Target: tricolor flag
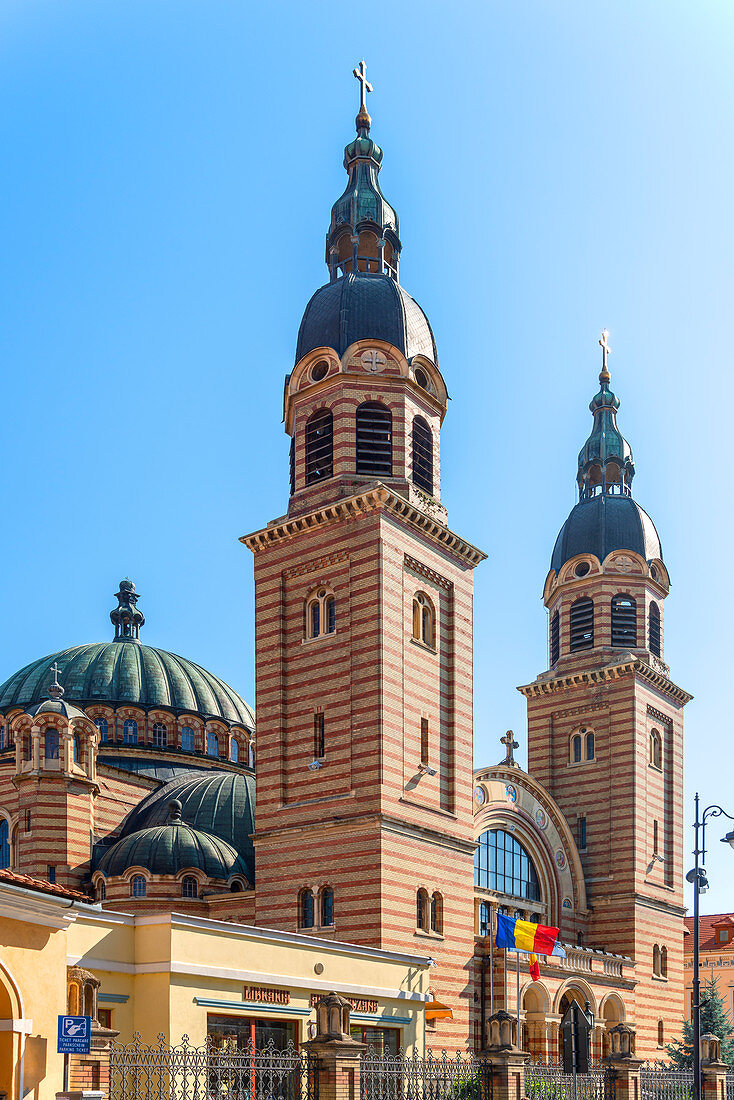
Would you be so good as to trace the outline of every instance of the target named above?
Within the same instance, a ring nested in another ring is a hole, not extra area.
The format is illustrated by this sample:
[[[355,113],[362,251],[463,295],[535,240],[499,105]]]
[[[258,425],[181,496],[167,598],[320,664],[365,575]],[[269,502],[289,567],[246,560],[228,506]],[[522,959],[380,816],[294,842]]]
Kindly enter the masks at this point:
[[[556,955],[566,958],[566,954],[558,939],[559,929],[534,923],[517,918],[512,918],[498,912],[497,917],[496,946],[530,954],[530,969],[533,980],[538,981],[540,974],[537,954]]]

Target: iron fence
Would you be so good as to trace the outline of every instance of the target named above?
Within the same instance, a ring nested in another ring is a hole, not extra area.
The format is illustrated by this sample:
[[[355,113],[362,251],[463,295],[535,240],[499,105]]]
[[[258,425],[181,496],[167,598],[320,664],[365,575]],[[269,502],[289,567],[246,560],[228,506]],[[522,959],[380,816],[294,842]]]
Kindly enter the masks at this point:
[[[676,1065],[660,1062],[642,1064],[640,1068],[640,1084],[641,1100],[692,1100],[693,1094],[693,1070],[679,1069]]]
[[[577,1074],[574,1083],[574,1075],[565,1073],[562,1064],[554,1062],[527,1062],[525,1069],[525,1089],[528,1100],[614,1100],[613,1077],[609,1067],[600,1064],[591,1066],[588,1074]]]
[[[186,1035],[180,1044],[170,1046],[161,1034],[155,1044],[144,1044],[137,1034],[130,1044],[112,1046],[110,1065],[110,1100],[318,1100],[318,1069],[313,1058],[290,1043],[283,1049],[276,1048],[272,1042],[257,1049],[251,1042],[239,1047],[235,1040],[215,1043],[210,1040],[202,1046],[191,1045]]]
[[[726,1090],[727,1100],[734,1100],[734,1071],[730,1070],[727,1074],[727,1086]]]
[[[470,1054],[450,1056],[444,1051],[439,1055],[427,1050],[426,1055],[380,1054],[368,1050],[361,1056],[360,1079],[360,1100],[492,1100],[492,1069],[488,1062]]]

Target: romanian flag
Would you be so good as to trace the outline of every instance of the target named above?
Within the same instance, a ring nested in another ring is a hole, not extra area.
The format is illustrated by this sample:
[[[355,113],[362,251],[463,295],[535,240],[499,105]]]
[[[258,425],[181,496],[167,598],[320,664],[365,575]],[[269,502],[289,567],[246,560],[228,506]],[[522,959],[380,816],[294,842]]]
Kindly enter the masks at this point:
[[[530,953],[531,957],[530,962],[531,975],[534,981],[539,980],[540,973],[537,954],[550,955],[556,954],[565,957],[565,952],[558,941],[559,928],[545,926],[520,919],[509,917],[501,913],[497,913],[496,947]]]

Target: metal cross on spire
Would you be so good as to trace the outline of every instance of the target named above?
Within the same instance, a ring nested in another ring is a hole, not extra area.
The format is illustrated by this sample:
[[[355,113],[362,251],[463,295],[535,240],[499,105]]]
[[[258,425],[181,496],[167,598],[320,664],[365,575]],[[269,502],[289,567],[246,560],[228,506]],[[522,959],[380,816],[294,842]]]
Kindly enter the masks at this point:
[[[607,356],[611,353],[611,349],[608,344],[608,339],[609,335],[608,330],[604,329],[598,344],[602,347],[603,359],[603,363],[601,375],[606,376],[606,380],[609,380],[609,373],[607,363]]]
[[[49,689],[49,693],[52,698],[57,699],[61,698],[65,692],[58,680],[59,667],[56,660],[49,670],[54,676],[54,680]]]
[[[500,738],[500,742],[506,746],[506,754],[505,759],[500,763],[503,765],[516,766],[513,750],[519,747],[519,743],[514,738],[513,730],[508,730],[504,737]]]
[[[373,91],[372,85],[368,82],[366,74],[366,64],[363,58],[358,67],[353,70],[353,74],[360,84],[360,108],[356,120],[357,129],[358,131],[362,128],[370,129],[371,120],[366,105],[366,94]]]

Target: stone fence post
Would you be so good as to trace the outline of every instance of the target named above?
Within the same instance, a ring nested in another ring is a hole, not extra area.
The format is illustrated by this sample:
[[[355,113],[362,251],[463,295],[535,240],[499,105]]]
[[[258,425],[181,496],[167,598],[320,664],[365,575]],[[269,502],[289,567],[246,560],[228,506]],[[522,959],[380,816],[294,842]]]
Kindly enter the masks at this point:
[[[517,1045],[517,1023],[515,1017],[502,1010],[489,1017],[489,1047],[480,1054],[492,1067],[492,1100],[525,1100],[525,1064],[530,1057],[529,1053],[521,1050]]]
[[[316,1007],[316,1036],[302,1045],[317,1060],[319,1081],[319,1100],[360,1100],[360,1056],[366,1049],[366,1045],[353,1039],[350,1034],[350,1019],[351,1005],[333,992],[318,1001]]]
[[[643,1061],[633,1056],[634,1038],[634,1030],[623,1022],[610,1029],[611,1043],[611,1054],[603,1060],[611,1075],[614,1088],[614,1100],[640,1100],[640,1069]]]
[[[703,1034],[701,1038],[701,1074],[702,1100],[726,1100],[727,1094],[727,1078],[728,1066],[720,1061],[720,1039],[712,1034]]]

